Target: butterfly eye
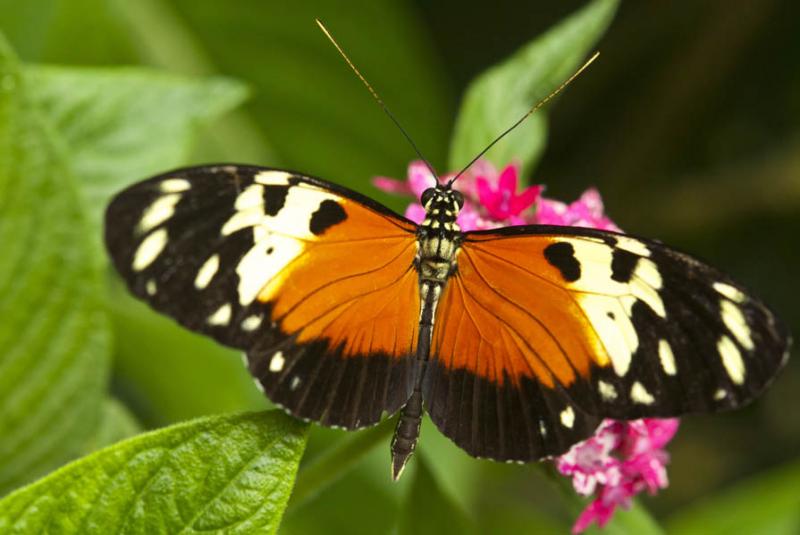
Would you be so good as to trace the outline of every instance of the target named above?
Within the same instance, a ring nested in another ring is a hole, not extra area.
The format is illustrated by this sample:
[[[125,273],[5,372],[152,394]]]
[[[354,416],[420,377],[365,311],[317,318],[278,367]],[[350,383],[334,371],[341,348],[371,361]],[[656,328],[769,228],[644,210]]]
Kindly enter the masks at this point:
[[[427,206],[427,205],[434,197],[436,192],[435,188],[428,188],[422,193],[421,198],[421,202],[423,206]]]
[[[452,193],[452,197],[456,203],[458,207],[459,211],[462,207],[463,209],[464,202],[464,198],[462,193],[458,191],[454,190]]]

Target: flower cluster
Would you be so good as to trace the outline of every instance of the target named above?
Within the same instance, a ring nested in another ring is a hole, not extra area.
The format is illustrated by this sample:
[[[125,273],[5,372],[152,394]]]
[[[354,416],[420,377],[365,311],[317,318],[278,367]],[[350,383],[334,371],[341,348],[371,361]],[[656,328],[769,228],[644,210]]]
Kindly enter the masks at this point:
[[[567,204],[542,196],[544,187],[540,185],[530,186],[518,193],[519,164],[513,163],[498,172],[492,164],[485,160],[478,160],[453,186],[465,196],[465,204],[460,213],[457,222],[463,230],[483,230],[502,226],[532,224],[578,226],[619,231],[618,227],[604,215],[602,200],[598,191],[592,188],[585,191],[577,201]],[[401,181],[386,177],[374,177],[373,184],[383,191],[420,198],[422,192],[433,184],[435,179],[425,164],[419,160],[409,164],[407,181]],[[418,202],[411,202],[404,213],[407,218],[418,223],[424,219],[425,210]],[[449,181],[454,175],[449,173],[439,178],[441,184]]]
[[[677,431],[679,419],[644,419],[627,422],[606,420],[600,425],[593,436],[571,448],[569,452],[557,458],[554,463],[561,474],[572,477],[573,487],[579,495],[596,497],[579,516],[573,527],[573,533],[581,533],[595,520],[601,528],[610,520],[617,505],[628,508],[632,497],[643,491],[653,494],[668,485],[666,466],[668,455],[663,449]]]
[[[553,460],[560,473],[572,478],[573,487],[579,495],[595,497],[579,516],[573,527],[573,533],[582,533],[593,521],[602,527],[609,521],[617,506],[628,507],[633,496],[645,490],[652,494],[668,485],[666,470],[668,455],[663,449],[677,431],[679,419],[642,419],[628,422],[605,420],[590,438],[573,446],[570,451]],[[602,200],[596,189],[587,189],[576,202],[568,204],[544,197],[542,185],[530,186],[518,193],[519,165],[513,163],[498,172],[489,161],[479,160],[453,185],[466,197],[457,221],[462,230],[480,230],[512,225],[533,224],[576,226],[618,231],[618,227],[605,215]],[[385,177],[376,177],[373,182],[379,189],[396,194],[413,195],[418,200],[424,190],[431,186],[435,179],[423,162],[416,161],[409,164],[407,181],[400,181]],[[412,202],[405,211],[406,217],[418,223],[424,219],[425,209],[417,202]],[[451,179],[453,174],[439,178],[443,183]]]

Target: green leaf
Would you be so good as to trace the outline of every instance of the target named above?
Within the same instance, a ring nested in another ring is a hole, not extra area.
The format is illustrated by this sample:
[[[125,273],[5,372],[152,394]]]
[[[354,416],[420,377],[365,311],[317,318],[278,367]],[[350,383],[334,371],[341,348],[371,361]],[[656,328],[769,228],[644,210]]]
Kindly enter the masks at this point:
[[[0,26],[22,59],[27,62],[38,62],[44,60],[55,63],[101,64],[117,63],[130,64],[137,59],[131,43],[124,36],[123,26],[114,2],[106,0],[28,0],[21,2],[14,0],[0,0]]]
[[[668,519],[666,525],[670,534],[684,535],[699,534],[707,535],[735,533],[752,533],[782,535],[791,535],[800,532],[800,461],[795,461],[744,481],[718,494],[675,514]]]
[[[69,166],[62,149],[63,143],[31,97],[30,82],[22,73],[14,56],[0,35],[0,245],[0,318],[0,447],[0,494],[62,463],[80,453],[98,423],[107,374],[110,337],[106,315],[102,307],[100,268],[97,254],[87,237],[91,235]]]
[[[422,457],[416,457],[415,462],[415,469],[413,475],[413,483],[406,496],[406,502],[400,516],[398,531],[399,535],[439,535],[443,533],[475,533],[476,529],[471,520],[442,490]]]
[[[91,222],[100,230],[102,211],[113,194],[133,182],[183,164],[189,157],[196,132],[199,128],[243,102],[247,92],[241,83],[221,78],[193,79],[142,68],[119,67],[102,69],[89,68],[34,67],[27,72],[36,103],[46,114],[63,138],[70,156],[70,164],[90,209]]]
[[[65,534],[104,533],[186,533],[218,531],[229,533],[275,533],[281,520],[305,443],[306,425],[277,411],[209,417],[151,432],[117,444],[73,463],[38,482],[12,494],[0,502],[0,531],[7,533],[47,532]]]
[[[459,170],[490,144],[498,135],[521,117],[535,104],[554,90],[581,66],[610,23],[618,5],[618,0],[594,0],[585,7],[525,46],[504,62],[491,68],[479,76],[469,87],[462,102],[451,143],[449,162],[451,170]],[[503,166],[515,160],[520,161],[526,170],[533,167],[543,151],[546,139],[546,115],[540,109],[487,153],[485,157],[498,166]],[[582,76],[592,76],[590,71]]]
[[[116,399],[109,397],[104,400],[100,422],[94,434],[84,449],[84,453],[90,453],[124,439],[132,437],[140,432],[141,428],[135,417],[131,414],[125,406]]]

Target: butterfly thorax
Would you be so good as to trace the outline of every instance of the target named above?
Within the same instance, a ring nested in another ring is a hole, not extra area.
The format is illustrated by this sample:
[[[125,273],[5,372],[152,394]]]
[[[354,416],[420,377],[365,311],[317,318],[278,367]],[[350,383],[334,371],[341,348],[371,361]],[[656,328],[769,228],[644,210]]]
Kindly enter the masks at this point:
[[[417,258],[417,263],[421,282],[444,284],[456,266],[456,255],[460,246],[462,234],[456,220],[463,203],[463,198],[459,192],[441,187],[427,189],[423,194],[421,200],[426,212],[424,221],[419,225],[417,235],[419,247]]]

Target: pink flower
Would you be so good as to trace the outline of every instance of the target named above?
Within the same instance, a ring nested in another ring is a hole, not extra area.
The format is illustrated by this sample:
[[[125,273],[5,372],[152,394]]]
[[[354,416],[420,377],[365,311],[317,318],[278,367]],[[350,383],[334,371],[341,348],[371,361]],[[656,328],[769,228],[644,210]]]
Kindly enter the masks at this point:
[[[629,508],[631,498],[641,492],[646,491],[653,494],[668,485],[666,466],[669,456],[663,449],[677,431],[679,419],[644,419],[627,422],[623,421],[605,420],[590,438],[574,446],[565,454],[554,460],[559,473],[572,477],[574,490],[579,494],[586,496],[594,494],[595,498],[580,515],[573,526],[573,533],[581,533],[594,521],[602,528],[611,518],[617,506]]]
[[[535,222],[534,211],[530,210],[542,191],[543,186],[532,186],[517,194],[519,166],[515,164],[509,165],[499,173],[493,165],[486,160],[478,160],[453,186],[465,196],[465,204],[460,213],[456,223],[464,230],[478,230],[496,228],[501,226],[529,224]],[[401,181],[381,176],[373,178],[373,184],[381,190],[391,193],[413,196],[418,200],[424,190],[435,185],[435,179],[422,161],[413,161],[408,165],[407,180]],[[419,224],[424,218],[424,209],[417,201],[410,204],[406,209],[405,217]],[[440,182],[445,183],[453,177],[454,172],[440,177]]]
[[[519,165],[512,164],[503,169],[497,178],[481,175],[476,177],[476,182],[480,204],[485,208],[488,214],[493,220],[500,221],[506,220],[513,225],[525,224],[525,220],[519,215],[530,207],[538,198],[543,188],[542,186],[530,186],[519,194],[517,192]]]
[[[595,521],[601,528],[611,519],[617,507],[628,508],[633,496],[644,491],[653,494],[668,485],[666,466],[669,458],[664,448],[677,431],[679,419],[644,419],[632,421],[605,420],[590,438],[573,446],[570,451],[554,460],[557,468],[563,475],[571,477],[574,489],[579,495],[595,497],[579,516],[573,527],[573,533],[580,533]],[[479,160],[453,186],[464,194],[465,202],[457,221],[462,230],[480,230],[512,225],[536,224],[585,227],[616,231],[621,231],[604,213],[604,206],[599,192],[593,188],[586,190],[579,199],[569,204],[542,197],[543,186],[531,186],[517,194],[519,166],[512,163],[499,173],[489,161]],[[411,162],[406,182],[380,177],[372,182],[383,191],[417,196],[436,182],[423,162]],[[425,211],[417,201],[406,209],[406,217],[416,222],[424,220]],[[441,177],[442,182],[449,180],[453,174]]]
[[[584,192],[578,200],[568,205],[559,201],[544,198],[540,198],[537,206],[536,219],[538,224],[570,226],[579,226],[604,230],[621,231],[609,218],[604,215],[604,207],[599,192],[592,187]]]

